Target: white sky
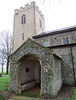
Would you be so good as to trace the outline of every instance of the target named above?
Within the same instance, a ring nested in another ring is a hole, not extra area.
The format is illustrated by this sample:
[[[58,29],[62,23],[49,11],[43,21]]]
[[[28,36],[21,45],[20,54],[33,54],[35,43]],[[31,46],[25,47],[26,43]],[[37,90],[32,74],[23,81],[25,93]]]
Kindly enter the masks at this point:
[[[4,30],[11,30],[9,31],[13,32],[13,24],[14,10],[22,6],[26,6],[24,5],[26,4],[30,1],[35,1],[38,6],[44,15],[45,19],[45,23],[46,31],[48,31],[52,30],[66,27],[76,25],[76,0],[62,0],[62,3],[61,1],[60,3],[61,0],[45,0],[45,2],[43,5],[42,2],[44,0],[0,0],[0,32]]]

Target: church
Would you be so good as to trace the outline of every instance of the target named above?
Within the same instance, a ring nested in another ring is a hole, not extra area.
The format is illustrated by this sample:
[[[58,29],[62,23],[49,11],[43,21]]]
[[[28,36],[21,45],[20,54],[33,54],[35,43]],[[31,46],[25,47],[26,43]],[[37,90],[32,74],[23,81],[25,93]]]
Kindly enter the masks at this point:
[[[66,27],[68,28],[59,29],[51,31],[45,32],[45,23],[44,16],[37,6],[34,1],[29,4],[25,5],[25,7],[20,7],[20,8],[15,10],[14,14],[13,33],[13,51],[10,57],[10,82],[9,91],[13,92],[17,94],[21,94],[24,91],[26,91],[36,87],[40,88],[40,97],[45,99],[46,98],[56,97],[61,88],[62,84],[72,85],[76,86],[76,26]]]

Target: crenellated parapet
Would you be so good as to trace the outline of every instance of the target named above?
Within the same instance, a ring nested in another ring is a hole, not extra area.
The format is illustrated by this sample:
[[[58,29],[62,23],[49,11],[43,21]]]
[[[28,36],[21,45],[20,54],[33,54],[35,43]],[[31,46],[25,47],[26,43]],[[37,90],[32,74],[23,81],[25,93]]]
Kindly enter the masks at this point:
[[[43,18],[44,18],[44,16],[40,10],[38,6],[36,6],[36,3],[34,1],[29,4],[27,4],[23,7],[22,5],[19,9],[15,9],[14,12],[16,14],[17,14],[25,10],[27,10],[33,7],[37,8],[36,9]]]
[[[27,4],[23,7],[22,5],[19,9],[15,9],[14,11],[15,13],[19,13],[21,11],[26,10],[34,6],[36,6],[35,2],[34,1],[29,4]]]

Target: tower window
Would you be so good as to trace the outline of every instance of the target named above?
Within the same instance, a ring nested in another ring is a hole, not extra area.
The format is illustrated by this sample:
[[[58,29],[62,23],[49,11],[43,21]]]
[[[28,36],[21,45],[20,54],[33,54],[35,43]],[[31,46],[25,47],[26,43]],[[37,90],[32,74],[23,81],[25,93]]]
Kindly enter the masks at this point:
[[[25,24],[26,22],[26,16],[24,14],[21,19],[22,20],[22,24]]]
[[[40,28],[42,28],[42,21],[43,20],[39,19]]]
[[[24,40],[24,33],[22,33],[22,40]]]

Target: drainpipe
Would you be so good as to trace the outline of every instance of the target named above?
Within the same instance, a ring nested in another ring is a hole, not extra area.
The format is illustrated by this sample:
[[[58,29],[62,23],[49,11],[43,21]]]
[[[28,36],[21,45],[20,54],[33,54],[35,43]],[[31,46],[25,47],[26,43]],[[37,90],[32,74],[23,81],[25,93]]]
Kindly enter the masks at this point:
[[[72,47],[70,44],[70,49],[72,62],[73,70],[74,79],[75,85],[76,87],[76,83],[75,72],[74,63],[73,58]]]

